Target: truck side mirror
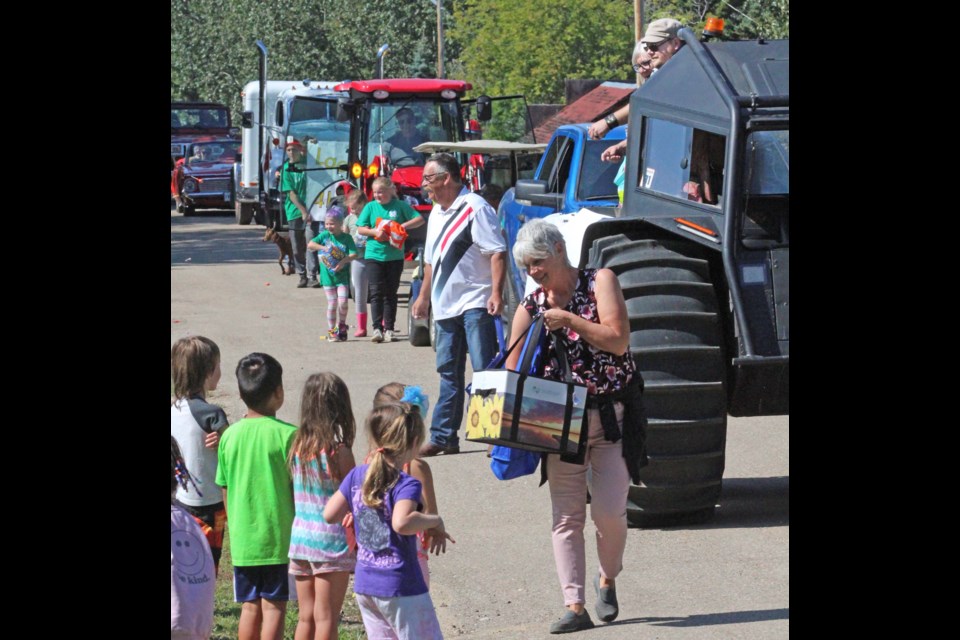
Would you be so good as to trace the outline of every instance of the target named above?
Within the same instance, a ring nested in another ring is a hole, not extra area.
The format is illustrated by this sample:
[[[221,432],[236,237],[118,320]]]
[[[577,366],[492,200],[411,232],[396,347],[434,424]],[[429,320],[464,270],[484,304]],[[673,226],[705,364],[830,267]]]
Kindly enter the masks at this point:
[[[515,200],[520,201],[526,201],[533,205],[551,207],[558,210],[563,206],[563,193],[548,193],[548,182],[543,180],[527,179],[522,179],[517,181],[515,188]]]
[[[253,128],[253,111],[244,111],[241,115],[241,126],[244,128]]]
[[[336,120],[339,122],[348,122],[355,111],[356,105],[352,99],[348,98],[340,98],[337,103]]]
[[[488,121],[492,119],[492,101],[490,97],[486,95],[482,95],[477,98],[476,104],[478,121]]]

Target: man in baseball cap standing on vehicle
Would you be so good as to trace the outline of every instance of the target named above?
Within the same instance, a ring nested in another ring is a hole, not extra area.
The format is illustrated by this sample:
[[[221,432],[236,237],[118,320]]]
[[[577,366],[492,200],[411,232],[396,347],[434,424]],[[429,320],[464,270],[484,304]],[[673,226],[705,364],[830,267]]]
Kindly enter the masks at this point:
[[[662,67],[683,45],[683,41],[678,37],[677,32],[683,26],[680,22],[671,18],[661,18],[650,23],[641,41],[651,56],[651,65],[655,71]]]

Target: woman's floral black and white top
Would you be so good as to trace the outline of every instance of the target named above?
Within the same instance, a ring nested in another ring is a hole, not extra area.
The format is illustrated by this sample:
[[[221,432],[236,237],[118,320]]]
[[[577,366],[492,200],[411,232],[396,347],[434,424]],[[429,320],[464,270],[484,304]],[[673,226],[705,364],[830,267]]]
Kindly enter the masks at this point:
[[[554,331],[559,347],[565,348],[573,382],[587,386],[589,395],[603,395],[621,390],[630,382],[636,371],[635,361],[629,349],[620,356],[596,348],[589,344],[570,328],[564,328]],[[599,323],[595,293],[596,269],[584,269],[579,271],[578,281],[571,299],[564,309],[594,323]],[[546,294],[541,286],[523,300],[522,305],[532,317],[546,310]],[[564,379],[556,355],[551,343],[547,356],[543,377],[558,380]]]

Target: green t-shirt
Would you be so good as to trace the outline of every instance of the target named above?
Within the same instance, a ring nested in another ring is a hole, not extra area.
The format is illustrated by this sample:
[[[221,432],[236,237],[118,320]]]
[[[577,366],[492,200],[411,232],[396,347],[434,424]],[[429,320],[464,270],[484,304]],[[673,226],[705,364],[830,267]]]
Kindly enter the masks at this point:
[[[285,194],[290,191],[295,191],[305,207],[307,206],[306,199],[306,179],[307,173],[303,172],[292,172],[288,170],[290,162],[288,161],[284,163],[281,175],[281,185],[280,190]],[[288,195],[284,202],[284,206],[288,222],[303,217],[298,207],[291,200]],[[303,170],[306,166],[304,162],[295,165]]]
[[[322,267],[320,271],[320,279],[323,286],[350,285],[350,264],[345,265],[336,273],[329,268],[329,262],[335,264],[350,255],[357,255],[357,249],[352,236],[346,233],[333,234],[325,229],[311,241],[324,247],[324,250],[318,251],[318,258]]]
[[[420,216],[409,204],[395,197],[385,206],[374,200],[366,204],[357,221],[357,226],[374,229],[378,218],[389,219],[401,224]],[[395,248],[388,243],[383,243],[373,238],[368,236],[366,246],[364,258],[368,260],[373,260],[383,262],[404,259],[404,250]]]
[[[288,553],[294,514],[293,487],[287,459],[297,428],[273,417],[243,418],[225,430],[219,444],[216,483],[227,490],[227,515],[232,561],[235,566],[261,566],[288,562]]]

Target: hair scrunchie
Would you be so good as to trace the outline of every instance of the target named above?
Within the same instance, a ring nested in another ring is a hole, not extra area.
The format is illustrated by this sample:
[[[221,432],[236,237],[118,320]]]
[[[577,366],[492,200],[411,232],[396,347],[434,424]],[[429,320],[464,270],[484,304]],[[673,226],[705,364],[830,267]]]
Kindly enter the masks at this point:
[[[404,393],[401,399],[401,402],[409,403],[417,406],[422,417],[426,418],[429,407],[429,400],[427,394],[423,393],[420,386],[412,386],[404,386]]]

